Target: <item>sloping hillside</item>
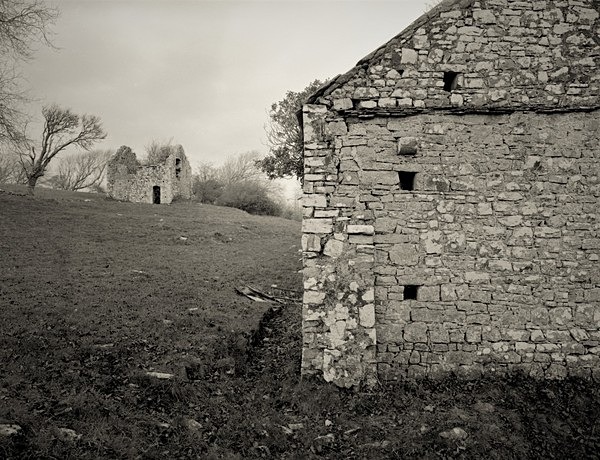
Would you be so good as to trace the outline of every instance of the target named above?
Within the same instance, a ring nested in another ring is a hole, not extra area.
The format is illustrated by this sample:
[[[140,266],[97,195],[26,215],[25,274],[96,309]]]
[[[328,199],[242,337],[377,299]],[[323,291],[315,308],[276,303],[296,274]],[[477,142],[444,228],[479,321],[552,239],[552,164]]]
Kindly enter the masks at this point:
[[[596,383],[579,381],[541,382],[518,376],[475,381],[405,382],[360,392],[349,392],[321,382],[301,380],[299,370],[301,348],[299,292],[301,288],[298,222],[252,216],[238,210],[187,203],[159,206],[113,202],[97,195],[41,190],[36,199],[0,192],[0,458],[110,459],[219,458],[337,458],[596,458],[600,448],[600,391]],[[284,305],[257,302],[235,293],[243,285],[290,299]]]

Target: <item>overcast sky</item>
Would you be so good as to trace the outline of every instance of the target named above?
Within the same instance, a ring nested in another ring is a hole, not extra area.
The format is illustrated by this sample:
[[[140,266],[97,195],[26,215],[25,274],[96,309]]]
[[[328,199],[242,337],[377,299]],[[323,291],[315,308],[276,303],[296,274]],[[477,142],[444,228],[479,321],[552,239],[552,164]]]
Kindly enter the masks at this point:
[[[101,118],[109,137],[98,147],[115,149],[128,144],[139,156],[151,140],[170,140],[182,144],[192,165],[207,161],[217,165],[228,155],[254,150],[266,153],[264,128],[271,103],[282,100],[287,90],[300,91],[315,79],[331,78],[352,68],[357,61],[396,35],[425,11],[428,0],[361,1],[339,0],[280,0],[276,1],[234,0],[207,1],[199,0],[54,0],[61,13],[53,29],[55,49],[40,49],[23,70],[36,101],[30,108],[39,113],[42,105],[54,102],[80,113],[94,114]]]

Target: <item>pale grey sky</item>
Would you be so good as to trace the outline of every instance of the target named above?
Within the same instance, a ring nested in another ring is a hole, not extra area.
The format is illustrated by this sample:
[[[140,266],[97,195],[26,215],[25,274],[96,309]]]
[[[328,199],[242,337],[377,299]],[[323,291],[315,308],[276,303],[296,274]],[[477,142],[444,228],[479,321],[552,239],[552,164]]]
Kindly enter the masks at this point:
[[[194,0],[60,0],[54,2],[62,12],[53,29],[55,49],[39,49],[33,60],[23,68],[36,102],[31,105],[31,112],[39,114],[42,105],[56,102],[77,112],[99,115],[109,136],[97,147],[114,149],[127,144],[140,155],[151,140],[170,140],[182,144],[192,164],[211,162],[218,165],[228,155],[254,150],[266,153],[264,125],[268,122],[269,105],[283,98],[287,90],[299,91],[315,79],[326,79],[347,71],[360,59],[396,35],[425,11],[428,0],[362,1],[340,0],[281,0],[277,1],[231,0],[210,1]]]

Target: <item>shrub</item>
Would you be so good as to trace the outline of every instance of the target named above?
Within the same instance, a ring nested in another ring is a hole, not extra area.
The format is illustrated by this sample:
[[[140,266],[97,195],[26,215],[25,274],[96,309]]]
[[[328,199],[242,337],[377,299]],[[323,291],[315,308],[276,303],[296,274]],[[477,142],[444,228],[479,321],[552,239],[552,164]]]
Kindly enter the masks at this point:
[[[279,215],[281,211],[279,205],[272,199],[268,195],[268,191],[266,187],[256,182],[247,181],[243,182],[233,183],[224,188],[222,193],[215,204],[223,206],[234,207],[245,211],[252,214],[269,215]]]
[[[301,221],[303,217],[302,208],[298,206],[292,206],[288,204],[282,204],[281,207],[280,217],[290,220]]]
[[[210,178],[205,180],[201,180],[199,176],[194,176],[193,187],[193,192],[195,196],[197,201],[204,203],[210,204],[214,204],[221,195],[224,187],[222,183],[215,179]]]

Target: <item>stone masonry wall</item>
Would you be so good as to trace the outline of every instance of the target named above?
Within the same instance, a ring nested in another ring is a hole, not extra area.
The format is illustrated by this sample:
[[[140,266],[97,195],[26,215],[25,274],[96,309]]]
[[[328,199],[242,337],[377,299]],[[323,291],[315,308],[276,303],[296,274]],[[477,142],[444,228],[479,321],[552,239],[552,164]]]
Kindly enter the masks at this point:
[[[402,119],[348,120],[348,133],[340,138],[342,145],[336,175],[341,183],[326,185],[327,175],[309,175],[308,179],[314,193],[306,196],[303,244],[305,253],[304,368],[323,370],[325,378],[349,386],[375,375],[374,362],[381,379],[436,375],[453,371],[471,374],[517,368],[535,376],[560,377],[571,375],[600,376],[600,223],[598,217],[600,197],[600,118],[597,111],[590,113],[558,114],[517,113],[510,115],[420,115]],[[399,189],[398,171],[416,172],[413,191]],[[327,156],[307,156],[306,163],[327,168]],[[397,154],[406,141],[417,146],[415,155]],[[404,299],[404,286],[418,286],[415,300]]]
[[[398,36],[360,62],[353,70],[338,78],[328,102],[341,111],[407,112],[427,108],[453,108],[462,110],[545,107],[555,109],[562,107],[596,107],[600,99],[600,74],[597,70],[600,58],[600,2],[592,0],[530,1],[505,0],[467,1],[446,1]],[[451,77],[450,71],[456,74],[446,89],[444,79]]]
[[[302,373],[322,375],[326,380],[348,387],[383,379],[444,375],[452,371],[464,375],[521,370],[536,377],[561,378],[571,374],[600,378],[600,249],[599,196],[600,93],[598,87],[598,4],[591,1],[521,2],[515,0],[447,1],[316,94],[303,109],[305,167],[303,239],[304,266],[303,347]]]

